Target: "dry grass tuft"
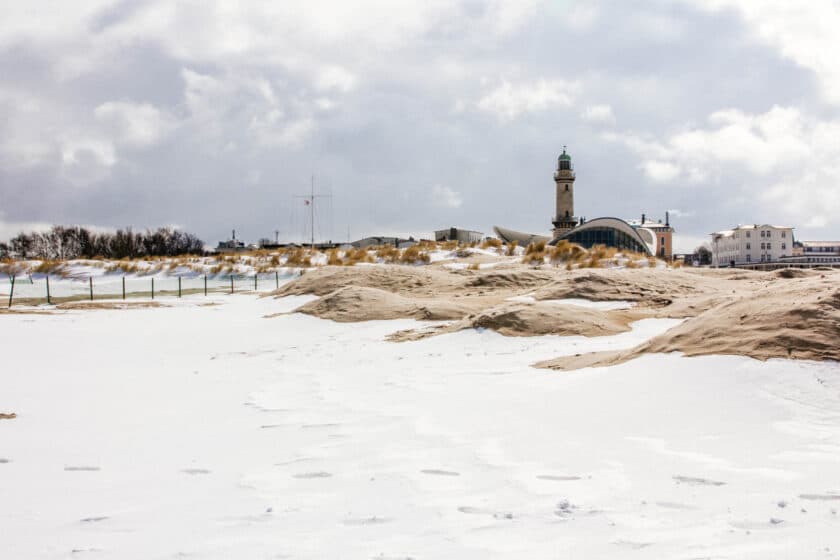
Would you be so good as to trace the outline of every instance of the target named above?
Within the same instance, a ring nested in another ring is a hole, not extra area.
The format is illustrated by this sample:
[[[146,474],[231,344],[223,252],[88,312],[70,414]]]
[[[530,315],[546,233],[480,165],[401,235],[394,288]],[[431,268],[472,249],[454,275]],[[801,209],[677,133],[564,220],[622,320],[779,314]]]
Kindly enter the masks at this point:
[[[351,266],[360,262],[367,263],[373,262],[373,258],[366,248],[352,248],[345,253],[346,265]]]
[[[386,263],[391,263],[398,262],[400,255],[400,251],[395,247],[391,245],[384,245],[376,249],[376,257],[382,259]]]
[[[557,243],[551,250],[549,255],[551,263],[556,263],[568,261],[577,262],[584,258],[587,253],[585,249],[579,245],[563,239],[557,242]]]
[[[518,241],[514,241],[507,245],[506,256],[515,256],[515,251],[518,246]]]
[[[428,264],[430,262],[430,258],[429,254],[423,251],[416,245],[404,249],[400,258],[401,262],[408,264],[413,264],[420,262]]]
[[[502,246],[502,242],[500,239],[492,238],[487,238],[481,244],[480,248],[486,250],[491,248],[498,249]]]
[[[340,266],[344,263],[340,256],[338,249],[334,249],[330,250],[328,254],[327,264],[333,266]]]
[[[545,257],[546,255],[545,251],[530,251],[532,252],[527,252],[522,261],[523,264],[538,265],[544,264]]]
[[[44,260],[37,266],[33,268],[31,272],[36,273],[41,273],[46,274],[55,273],[57,269],[61,267],[63,263],[57,260]]]

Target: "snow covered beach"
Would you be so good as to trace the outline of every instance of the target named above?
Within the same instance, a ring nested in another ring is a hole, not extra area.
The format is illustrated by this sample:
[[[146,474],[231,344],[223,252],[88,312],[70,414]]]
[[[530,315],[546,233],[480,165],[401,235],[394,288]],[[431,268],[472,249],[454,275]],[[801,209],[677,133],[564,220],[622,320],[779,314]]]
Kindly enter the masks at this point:
[[[658,353],[610,367],[564,372],[536,369],[530,364],[564,355],[631,348],[673,327],[678,320],[653,318],[634,323],[630,332],[600,337],[505,337],[488,330],[466,330],[399,344],[384,340],[393,331],[423,326],[409,319],[344,324],[301,314],[277,315],[315,298],[301,295],[275,299],[236,295],[186,299],[155,309],[69,311],[51,315],[2,315],[0,333],[5,346],[1,406],[19,417],[0,421],[0,494],[3,498],[1,554],[9,558],[551,558],[561,556],[588,558],[831,558],[840,546],[840,368],[834,363],[713,356],[691,358]]]

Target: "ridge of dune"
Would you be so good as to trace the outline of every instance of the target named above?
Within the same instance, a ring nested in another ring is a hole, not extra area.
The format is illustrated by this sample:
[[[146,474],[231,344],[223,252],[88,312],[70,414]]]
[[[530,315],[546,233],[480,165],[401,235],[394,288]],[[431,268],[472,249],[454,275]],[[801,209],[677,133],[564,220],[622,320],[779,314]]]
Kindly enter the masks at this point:
[[[359,286],[345,286],[334,291],[323,297],[302,306],[295,311],[339,322],[352,322],[409,318],[424,320],[449,320],[460,319],[471,311],[466,306],[438,299],[429,299],[422,301],[405,297],[382,289]]]
[[[537,366],[564,370],[617,363],[647,353],[681,352],[687,355],[734,354],[760,359],[785,358],[812,360],[840,360],[840,291],[837,287],[840,271],[788,270],[757,272],[732,269],[584,269],[569,271],[559,268],[532,268],[520,265],[503,270],[482,271],[403,266],[327,267],[307,273],[272,293],[276,296],[312,294],[322,297],[301,307],[299,312],[343,322],[406,318],[425,320],[449,320],[450,324],[429,326],[391,334],[390,341],[414,340],[470,328],[488,328],[507,336],[573,335],[598,336],[626,332],[630,322],[647,317],[686,319],[683,323],[633,349],[625,351],[565,357],[536,364]],[[580,298],[595,301],[630,301],[636,304],[632,310],[608,311],[565,305],[542,304],[543,300],[558,300]],[[507,301],[513,296],[530,296],[532,303]]]

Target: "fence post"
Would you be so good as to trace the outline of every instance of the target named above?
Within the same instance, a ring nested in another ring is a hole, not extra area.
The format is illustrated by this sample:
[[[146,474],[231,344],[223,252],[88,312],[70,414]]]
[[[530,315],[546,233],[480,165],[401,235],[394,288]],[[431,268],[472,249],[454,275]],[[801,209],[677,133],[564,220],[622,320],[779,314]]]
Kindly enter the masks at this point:
[[[93,301],[93,291],[92,276],[89,276],[90,295],[90,301]]]
[[[125,275],[122,278],[122,299],[125,300],[126,298]]]
[[[10,308],[12,305],[13,294],[14,290],[15,280],[15,274],[11,275],[11,284],[9,298],[8,307]]]
[[[178,280],[178,297],[180,298],[182,294],[181,285],[182,278],[179,275]]]
[[[231,285],[230,289],[230,293],[233,294],[234,292],[234,278],[232,273],[230,276],[230,285]]]
[[[279,272],[275,270],[275,274],[276,288],[279,289]]]
[[[258,275],[255,271],[254,284],[254,290],[256,291],[258,290],[257,283],[258,279]]]
[[[154,300],[154,277],[152,277],[151,280],[151,299]]]
[[[46,275],[46,288],[47,304],[51,304],[50,288],[49,281],[49,275]]]
[[[204,278],[204,295],[207,296],[207,275],[205,275]]]

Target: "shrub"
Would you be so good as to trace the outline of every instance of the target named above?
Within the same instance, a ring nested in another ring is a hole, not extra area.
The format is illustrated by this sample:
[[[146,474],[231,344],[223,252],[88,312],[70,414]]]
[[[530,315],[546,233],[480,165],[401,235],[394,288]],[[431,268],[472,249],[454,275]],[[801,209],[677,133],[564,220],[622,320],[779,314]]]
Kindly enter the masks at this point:
[[[38,273],[49,274],[55,272],[58,267],[62,266],[60,262],[56,260],[44,260],[37,266],[31,271],[34,273]]]
[[[401,262],[408,264],[414,264],[418,262],[429,263],[430,261],[430,257],[427,253],[420,250],[417,245],[406,248],[403,252],[400,258]]]
[[[400,251],[395,247],[391,245],[384,245],[376,249],[376,257],[382,259],[386,263],[393,263],[398,261],[400,256]]]
[[[526,255],[534,253],[545,253],[546,241],[541,241],[535,243],[533,242],[528,245],[526,249]]]
[[[515,254],[515,250],[518,246],[518,241],[514,240],[509,244],[507,246],[506,255],[509,256],[514,256]]]
[[[366,248],[352,248],[345,254],[346,264],[351,266],[359,262],[373,262],[373,259]]]
[[[297,247],[299,248],[291,248],[287,251],[287,255],[286,266],[309,266],[304,264],[304,259],[307,258],[303,248]],[[311,264],[311,258],[310,261]]]
[[[495,238],[487,238],[481,243],[481,248],[486,250],[490,248],[499,249],[502,244],[502,240]]]
[[[586,254],[586,250],[578,244],[571,243],[564,239],[558,241],[556,245],[552,249],[550,253],[550,259],[553,262],[568,261],[577,261],[583,258]]]
[[[334,248],[335,249],[330,250],[328,254],[327,264],[334,266],[341,266],[343,263],[338,250]]]
[[[546,255],[545,251],[533,251],[527,252],[522,261],[525,264],[544,264],[544,259]]]

